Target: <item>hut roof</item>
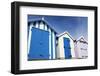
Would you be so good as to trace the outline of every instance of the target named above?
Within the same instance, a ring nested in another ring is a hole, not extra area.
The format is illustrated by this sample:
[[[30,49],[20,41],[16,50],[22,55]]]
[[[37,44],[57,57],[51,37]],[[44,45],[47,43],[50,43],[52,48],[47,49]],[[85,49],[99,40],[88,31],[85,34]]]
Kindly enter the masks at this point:
[[[80,41],[86,43],[88,43],[86,39],[82,36],[78,38],[77,41],[77,42]]]
[[[56,32],[55,29],[50,26],[50,22],[49,24],[48,21],[47,21],[43,18],[41,19],[36,19],[28,21],[28,23],[41,22],[42,21],[44,23],[52,30],[57,34],[57,30]]]
[[[74,41],[75,39],[66,31],[58,35],[56,36],[59,37],[60,37],[66,34]]]

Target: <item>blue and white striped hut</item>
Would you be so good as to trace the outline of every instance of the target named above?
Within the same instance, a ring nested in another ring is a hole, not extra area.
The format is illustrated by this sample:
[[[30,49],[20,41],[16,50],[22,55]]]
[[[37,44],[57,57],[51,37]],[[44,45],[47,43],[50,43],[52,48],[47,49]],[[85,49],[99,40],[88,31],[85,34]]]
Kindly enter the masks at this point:
[[[28,60],[39,59],[56,59],[56,36],[57,32],[52,28],[50,26],[46,20],[45,21],[43,17],[42,19],[35,20],[33,21],[29,21],[28,24]]]

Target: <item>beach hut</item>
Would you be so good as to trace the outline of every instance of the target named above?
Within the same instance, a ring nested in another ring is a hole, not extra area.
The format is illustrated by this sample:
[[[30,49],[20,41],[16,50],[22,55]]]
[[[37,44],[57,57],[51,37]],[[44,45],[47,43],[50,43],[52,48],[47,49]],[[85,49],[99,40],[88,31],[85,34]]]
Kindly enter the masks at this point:
[[[66,31],[57,36],[57,58],[60,59],[68,59],[75,58],[74,45],[74,40],[70,34]]]
[[[51,27],[49,23],[43,18],[42,19],[32,20],[28,22],[28,60],[39,59],[55,59],[56,58],[55,54],[56,48],[56,34],[57,32],[52,28]]]
[[[86,58],[88,57],[88,44],[86,40],[85,40],[83,36],[80,37],[80,38],[75,41],[74,40],[75,48],[75,54],[76,58],[83,58],[81,59]]]

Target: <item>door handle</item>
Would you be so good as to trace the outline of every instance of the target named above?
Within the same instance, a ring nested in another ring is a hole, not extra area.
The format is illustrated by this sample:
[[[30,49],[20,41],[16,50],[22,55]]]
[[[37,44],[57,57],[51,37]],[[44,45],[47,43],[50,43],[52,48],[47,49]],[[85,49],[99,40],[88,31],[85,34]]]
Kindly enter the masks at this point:
[[[44,43],[40,42],[40,46],[41,45]]]
[[[41,57],[45,57],[41,54],[40,55]]]

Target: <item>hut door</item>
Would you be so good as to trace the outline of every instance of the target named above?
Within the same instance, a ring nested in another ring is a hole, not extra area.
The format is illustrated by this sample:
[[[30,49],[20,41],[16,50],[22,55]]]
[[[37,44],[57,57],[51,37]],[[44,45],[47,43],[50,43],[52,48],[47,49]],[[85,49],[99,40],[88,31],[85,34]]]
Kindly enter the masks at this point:
[[[38,59],[49,59],[49,33],[50,32],[46,31],[36,28],[32,28],[31,32],[32,31],[31,39],[30,48],[29,52],[28,57],[29,60]]]
[[[70,59],[71,57],[71,53],[70,42],[69,38],[65,38],[64,36],[64,45],[65,55],[65,59]]]

